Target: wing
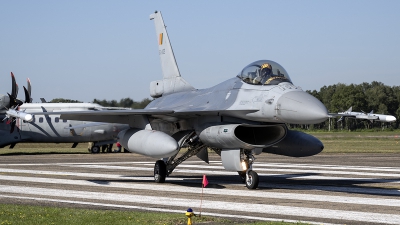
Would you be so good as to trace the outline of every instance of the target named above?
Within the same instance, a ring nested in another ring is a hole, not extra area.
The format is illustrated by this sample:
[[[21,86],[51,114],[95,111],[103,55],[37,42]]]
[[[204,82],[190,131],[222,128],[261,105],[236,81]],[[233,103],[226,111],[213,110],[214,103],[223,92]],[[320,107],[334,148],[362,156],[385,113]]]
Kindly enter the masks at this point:
[[[199,109],[193,110],[187,110],[175,111],[171,110],[149,109],[134,109],[132,110],[103,110],[95,111],[91,110],[83,111],[68,111],[46,112],[35,112],[31,114],[36,115],[60,115],[61,120],[62,119],[84,121],[102,122],[113,123],[128,124],[132,127],[141,128],[141,129],[145,128],[148,123],[148,117],[156,118],[168,121],[176,121],[182,118],[189,118],[194,117],[214,115],[221,116],[234,116],[256,112],[259,111],[255,109],[235,110],[203,110]]]

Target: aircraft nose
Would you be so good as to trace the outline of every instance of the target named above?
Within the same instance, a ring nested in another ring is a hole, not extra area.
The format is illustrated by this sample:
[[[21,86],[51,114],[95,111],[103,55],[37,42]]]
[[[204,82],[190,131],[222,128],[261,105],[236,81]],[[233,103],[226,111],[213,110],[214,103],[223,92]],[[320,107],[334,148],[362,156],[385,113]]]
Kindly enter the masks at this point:
[[[325,106],[318,99],[304,91],[293,91],[285,93],[278,99],[277,104],[277,116],[282,120],[287,123],[300,124],[313,124],[320,123],[324,121],[328,118],[328,112]]]
[[[387,122],[392,122],[396,121],[396,118],[393,116],[387,116],[386,119]]]

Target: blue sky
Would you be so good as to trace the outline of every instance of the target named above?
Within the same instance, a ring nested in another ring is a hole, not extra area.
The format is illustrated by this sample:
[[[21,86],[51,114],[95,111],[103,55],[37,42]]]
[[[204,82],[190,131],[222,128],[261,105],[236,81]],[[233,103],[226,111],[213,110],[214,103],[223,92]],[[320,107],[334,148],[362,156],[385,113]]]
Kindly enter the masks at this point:
[[[34,103],[42,97],[48,100],[59,97],[89,102],[95,98],[113,100],[129,97],[137,101],[149,97],[149,83],[162,77],[155,30],[153,22],[149,20],[149,15],[158,9],[162,13],[182,76],[196,88],[207,88],[237,75],[243,67],[256,60],[265,59],[276,61],[287,70],[294,84],[306,90],[319,90],[322,86],[343,83],[347,84],[378,81],[391,86],[400,84],[400,1],[261,1],[62,1],[39,1],[0,1],[0,94],[11,92],[10,71],[14,72],[20,87],[19,98],[24,99],[22,86],[26,84],[26,78],[31,78]]]

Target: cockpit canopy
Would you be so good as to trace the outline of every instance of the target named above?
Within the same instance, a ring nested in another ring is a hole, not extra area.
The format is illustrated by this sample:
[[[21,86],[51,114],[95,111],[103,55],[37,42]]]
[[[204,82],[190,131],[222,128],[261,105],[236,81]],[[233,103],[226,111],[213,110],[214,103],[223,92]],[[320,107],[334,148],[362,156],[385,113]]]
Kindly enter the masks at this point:
[[[268,60],[260,60],[250,64],[244,68],[238,76],[240,78],[245,82],[249,84],[258,85],[274,85],[278,84],[282,82],[287,82],[292,83],[291,79],[286,71],[282,66],[275,62]]]

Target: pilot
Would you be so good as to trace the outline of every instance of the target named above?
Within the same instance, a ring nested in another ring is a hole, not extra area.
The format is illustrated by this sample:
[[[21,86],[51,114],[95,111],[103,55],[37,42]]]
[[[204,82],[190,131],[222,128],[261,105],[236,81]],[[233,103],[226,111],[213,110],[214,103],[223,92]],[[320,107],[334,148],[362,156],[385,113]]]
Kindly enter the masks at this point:
[[[265,63],[261,65],[260,71],[261,83],[263,84],[271,77],[272,73],[272,67],[269,63]]]

